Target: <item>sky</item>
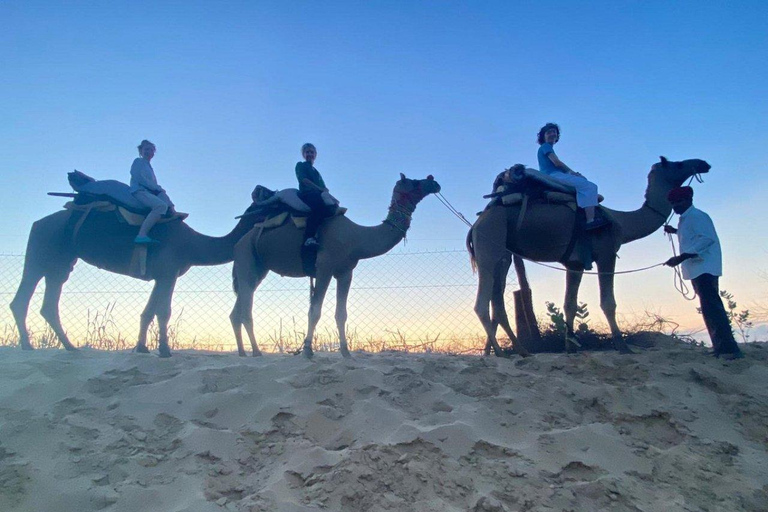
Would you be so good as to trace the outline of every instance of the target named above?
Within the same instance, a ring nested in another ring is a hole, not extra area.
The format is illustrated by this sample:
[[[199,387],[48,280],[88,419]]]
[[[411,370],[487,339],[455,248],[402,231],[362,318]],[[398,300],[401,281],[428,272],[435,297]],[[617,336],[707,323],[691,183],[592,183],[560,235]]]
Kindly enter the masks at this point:
[[[294,167],[304,141],[318,145],[317,169],[356,222],[371,225],[382,221],[398,173],[420,178],[433,173],[445,197],[470,220],[485,204],[495,174],[517,162],[535,166],[536,132],[545,122],[559,122],[563,133],[556,150],[563,161],[598,184],[608,207],[627,211],[641,206],[648,170],[661,154],[671,159],[703,158],[713,165],[703,184],[695,183],[695,204],[713,217],[724,249],[724,276],[720,282],[745,306],[768,303],[765,189],[768,167],[760,149],[768,147],[766,83],[768,79],[768,5],[764,2],[664,2],[660,1],[544,2],[373,1],[369,2],[65,2],[9,1],[0,3],[0,95],[2,118],[0,125],[0,253],[23,254],[31,222],[62,207],[62,199],[47,197],[48,191],[69,191],[65,173],[76,168],[99,179],[127,179],[140,140],[151,139],[158,148],[153,164],[159,181],[194,228],[212,236],[227,233],[250,202],[250,192],[257,183],[273,188],[295,187]],[[659,268],[617,279],[616,292],[620,313],[661,312],[691,326],[700,321],[693,306],[674,291],[672,270]],[[462,248],[467,228],[434,198],[425,199],[416,212],[406,251]],[[669,241],[659,232],[621,248],[618,271],[660,263],[672,255]],[[537,302],[562,300],[565,279],[559,271],[528,265]],[[581,299],[597,306],[596,279],[585,277]]]

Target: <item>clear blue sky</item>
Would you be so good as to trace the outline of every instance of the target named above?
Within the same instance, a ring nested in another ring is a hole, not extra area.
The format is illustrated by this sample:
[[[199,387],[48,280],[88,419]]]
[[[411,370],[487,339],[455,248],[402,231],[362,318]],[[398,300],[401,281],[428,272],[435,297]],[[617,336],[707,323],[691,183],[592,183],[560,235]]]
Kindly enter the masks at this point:
[[[759,2],[302,2],[58,2],[14,1],[0,3],[0,91],[1,189],[0,252],[22,253],[31,222],[59,208],[63,201],[45,196],[47,191],[67,191],[66,172],[76,168],[99,178],[126,179],[140,139],[150,138],[159,148],[153,164],[159,179],[194,228],[209,234],[225,234],[248,203],[250,191],[258,183],[277,189],[295,185],[293,170],[302,142],[313,141],[319,148],[317,165],[331,189],[358,223],[375,224],[384,217],[392,186],[401,171],[418,178],[432,173],[442,183],[444,195],[471,219],[482,208],[494,174],[516,162],[535,165],[535,131],[547,121],[559,122],[563,131],[557,154],[570,165],[598,183],[609,207],[629,210],[641,205],[647,171],[662,153],[671,159],[704,158],[714,169],[697,188],[695,203],[713,216],[723,241],[726,263],[724,285],[746,300],[765,298],[766,281],[758,279],[756,270],[766,270],[765,190],[768,105],[768,3]],[[410,249],[461,248],[467,230],[431,197],[418,208],[410,238]],[[673,293],[670,271],[660,270],[617,288],[620,304],[639,289],[633,308],[659,304],[692,309]],[[670,256],[669,244],[660,233],[622,249],[620,269],[656,263]],[[531,269],[542,300],[562,297],[562,275]],[[596,305],[596,294],[588,291],[584,299]]]

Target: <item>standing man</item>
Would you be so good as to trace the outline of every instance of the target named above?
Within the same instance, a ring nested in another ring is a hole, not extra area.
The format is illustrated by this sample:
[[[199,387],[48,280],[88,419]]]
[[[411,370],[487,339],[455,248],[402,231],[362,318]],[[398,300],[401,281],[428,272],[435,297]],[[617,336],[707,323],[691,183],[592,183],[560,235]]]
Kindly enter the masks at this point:
[[[681,254],[668,260],[665,265],[672,267],[682,264],[682,274],[684,279],[691,280],[695,292],[699,295],[702,315],[713,345],[713,356],[718,357],[722,356],[727,359],[736,359],[744,357],[734,338],[730,322],[719,294],[718,280],[722,273],[722,259],[720,243],[710,216],[692,205],[693,188],[686,186],[675,188],[669,192],[668,199],[673,209],[680,217],[677,229],[665,224],[665,233],[677,234]]]

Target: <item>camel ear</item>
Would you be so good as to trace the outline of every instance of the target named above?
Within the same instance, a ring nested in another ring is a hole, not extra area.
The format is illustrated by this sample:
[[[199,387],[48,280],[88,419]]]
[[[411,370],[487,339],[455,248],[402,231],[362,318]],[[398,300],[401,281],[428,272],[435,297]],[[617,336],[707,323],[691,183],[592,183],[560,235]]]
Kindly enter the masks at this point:
[[[662,166],[666,167],[668,163],[668,161],[664,156],[660,156],[660,161],[662,165]]]
[[[406,176],[402,173],[400,173],[400,177],[402,181],[406,180]]]

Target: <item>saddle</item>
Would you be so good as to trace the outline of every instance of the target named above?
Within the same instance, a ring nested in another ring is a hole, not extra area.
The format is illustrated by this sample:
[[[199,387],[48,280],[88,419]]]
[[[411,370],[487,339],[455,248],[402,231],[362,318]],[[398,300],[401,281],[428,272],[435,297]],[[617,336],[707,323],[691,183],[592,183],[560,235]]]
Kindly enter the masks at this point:
[[[296,229],[304,229],[306,226],[307,215],[299,215],[289,211],[279,211],[265,216],[263,220],[256,222],[253,227],[263,229],[271,229],[284,225],[289,218]],[[333,216],[345,215],[347,208],[339,206]]]
[[[516,225],[516,230],[520,229],[526,214],[529,203],[559,204],[567,206],[575,213],[576,217],[572,236],[561,260],[575,266],[579,266],[590,271],[592,267],[592,253],[591,238],[584,229],[585,221],[583,212],[578,209],[575,196],[576,192],[573,188],[555,181],[536,169],[528,168],[521,164],[516,164],[498,175],[494,181],[492,193],[483,197],[492,199],[485,209],[495,205],[509,206],[520,205],[520,211]],[[611,220],[610,215],[603,209],[598,207],[602,214]],[[603,202],[603,196],[598,194],[598,202]]]
[[[509,206],[521,203],[527,195],[529,200],[553,204],[565,204],[576,212],[576,192],[574,188],[556,181],[536,169],[528,168],[521,164],[516,164],[498,175],[494,181],[493,192],[483,197],[493,199],[489,205],[498,204]],[[598,202],[602,202],[605,198],[598,194]]]
[[[132,226],[140,226],[150,210],[136,199],[131,193],[129,185],[115,180],[97,180],[79,171],[68,172],[68,180],[75,193],[49,193],[49,195],[73,197],[72,201],[65,204],[64,208],[75,211],[99,211],[103,212],[115,211],[120,220]],[[179,220],[183,220],[188,217],[188,213],[172,212],[168,211],[157,223],[162,223]]]
[[[310,207],[300,199],[298,189],[290,188],[274,191],[258,184],[251,194],[253,203],[243,215],[255,215],[259,218],[253,227],[267,229],[281,226],[289,217],[297,228],[304,228],[306,224],[306,219],[311,211]],[[338,207],[338,201],[325,191],[323,198],[328,208],[334,210],[333,215],[344,215],[348,208]]]

